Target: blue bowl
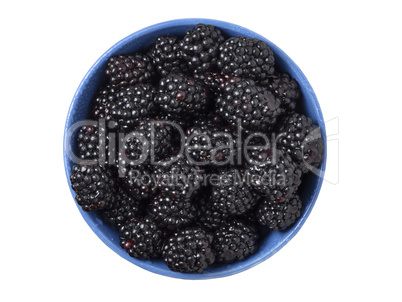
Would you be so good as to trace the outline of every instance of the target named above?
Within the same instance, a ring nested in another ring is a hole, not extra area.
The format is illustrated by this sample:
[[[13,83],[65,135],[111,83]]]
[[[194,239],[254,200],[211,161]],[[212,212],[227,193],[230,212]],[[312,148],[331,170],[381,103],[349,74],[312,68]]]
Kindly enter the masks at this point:
[[[84,219],[97,236],[110,248],[122,257],[132,263],[149,271],[166,276],[185,279],[206,279],[223,277],[235,274],[255,266],[273,255],[295,236],[307,219],[317,199],[323,180],[326,163],[326,137],[325,126],[321,110],[313,89],[300,69],[285,53],[270,41],[254,32],[240,26],[221,21],[206,19],[181,19],[165,22],[150,26],[134,33],[115,44],[100,57],[90,69],[80,84],[71,103],[65,126],[63,152],[66,176],[73,198],[75,194],[70,185],[69,178],[74,164],[68,155],[68,150],[75,147],[75,141],[68,131],[73,124],[84,119],[88,116],[89,106],[98,88],[107,82],[104,73],[108,58],[114,55],[130,53],[151,47],[158,36],[168,34],[181,36],[185,34],[186,30],[193,28],[197,23],[212,24],[228,36],[242,36],[253,37],[265,41],[274,52],[276,63],[282,71],[286,71],[298,81],[303,95],[301,111],[320,126],[325,146],[324,159],[318,172],[314,174],[312,173],[304,180],[300,189],[300,195],[304,204],[304,211],[295,225],[285,231],[271,232],[264,237],[257,252],[245,260],[232,264],[209,268],[200,274],[172,272],[161,260],[142,260],[131,258],[119,245],[118,232],[106,224],[94,213],[85,212],[77,205]]]

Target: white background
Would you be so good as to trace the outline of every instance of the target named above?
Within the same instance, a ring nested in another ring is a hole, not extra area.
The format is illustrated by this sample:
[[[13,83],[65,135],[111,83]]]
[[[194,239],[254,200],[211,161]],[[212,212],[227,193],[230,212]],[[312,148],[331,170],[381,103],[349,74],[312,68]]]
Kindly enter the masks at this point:
[[[400,9],[396,1],[334,1],[332,5],[322,1],[195,1],[64,1],[16,1],[2,2],[0,9],[1,51],[0,73],[1,123],[1,195],[0,220],[1,244],[0,253],[0,301],[141,301],[145,300],[162,301],[330,301],[401,301],[402,262],[401,235],[402,208],[401,187],[401,79],[402,58]],[[120,39],[146,26],[163,21],[185,17],[200,17],[218,19],[238,24],[260,33],[284,50],[303,70],[317,94],[326,120],[339,118],[339,134],[333,125],[327,129],[331,139],[328,158],[328,182],[324,182],[317,204],[307,222],[295,238],[273,257],[256,267],[237,275],[217,280],[187,281],[167,278],[143,270],[122,259],[100,241],[82,219],[70,194],[64,172],[62,153],[63,127],[70,102],[83,76],[100,55]]]

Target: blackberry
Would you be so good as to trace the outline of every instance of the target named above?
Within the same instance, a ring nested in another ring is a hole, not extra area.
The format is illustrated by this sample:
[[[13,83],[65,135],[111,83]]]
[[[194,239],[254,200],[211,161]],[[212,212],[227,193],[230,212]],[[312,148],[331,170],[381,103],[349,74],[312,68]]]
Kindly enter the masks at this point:
[[[213,239],[212,235],[206,232],[202,229],[198,227],[190,227],[174,233],[171,237],[166,240],[162,252],[162,256],[164,261],[171,270],[184,273],[193,272],[200,273],[215,261],[215,256],[211,248],[211,244]]]
[[[276,203],[269,199],[265,199],[258,208],[256,214],[257,219],[260,224],[268,227],[271,231],[284,230],[293,224],[301,216],[302,210],[302,202],[298,195],[294,195],[286,200],[280,203]]]
[[[196,224],[197,225],[207,230],[214,230],[220,227],[221,224],[225,223],[230,219],[229,215],[221,213],[214,208],[210,198],[210,188],[207,188],[203,194],[200,194],[198,199],[199,215]]]
[[[264,81],[258,82],[262,86],[268,87],[271,92],[277,97],[281,99],[284,108],[289,112],[293,112],[297,105],[297,101],[299,100],[301,93],[297,81],[291,77],[288,73],[279,73],[267,77]]]
[[[107,113],[105,112],[109,112],[111,107],[114,103],[115,102],[118,89],[118,87],[114,85],[109,84],[99,90],[93,102],[92,114],[95,119],[104,118],[106,118]]]
[[[141,122],[135,129],[135,130],[119,141],[119,150],[117,162],[117,167],[119,174],[122,178],[123,185],[125,186],[133,197],[141,200],[150,198],[154,194],[156,189],[154,180],[152,176],[153,169],[152,164],[152,160],[158,161],[164,158],[172,149],[172,129],[170,125],[165,125],[159,121],[147,119]]]
[[[107,123],[110,128],[114,128],[118,127],[122,130],[130,130],[138,124],[140,120],[152,116],[156,113],[156,107],[154,101],[156,90],[151,84],[138,84],[137,85],[125,87],[121,87],[115,94],[113,103],[111,103],[105,111]]]
[[[75,165],[70,176],[71,186],[76,193],[75,199],[84,211],[88,212],[101,209],[110,208],[114,202],[114,187],[115,185],[110,172],[106,169],[98,165]]]
[[[142,208],[141,204],[139,200],[135,199],[128,193],[123,188],[119,187],[115,195],[115,200],[113,206],[109,209],[101,211],[101,215],[102,219],[108,223],[113,227],[118,229],[128,221],[134,218],[140,217],[142,213]]]
[[[129,221],[121,227],[120,232],[120,246],[127,251],[130,256],[134,258],[141,258],[146,259],[159,257],[161,255],[161,251],[163,244],[163,238],[164,234],[158,227],[154,221],[149,217],[145,217],[142,219],[134,219]]]
[[[139,167],[151,163],[151,159],[159,160],[165,157],[172,149],[172,128],[171,126],[160,121],[152,120],[149,119],[141,121],[139,125],[135,129],[119,141],[122,149],[119,153],[118,164],[120,172],[124,174],[127,166]]]
[[[146,55],[137,53],[133,55],[123,55],[113,56],[109,59],[107,63],[106,74],[109,78],[111,84],[116,85],[122,86],[127,85],[133,85],[139,83],[144,83],[149,82],[153,79],[155,74],[153,65],[151,59]]]
[[[254,81],[242,79],[241,81],[235,82],[229,81],[224,84],[223,93],[217,97],[216,102],[217,113],[221,115],[226,121],[234,126],[239,118],[244,129],[257,130],[266,130],[276,123],[278,117],[285,112],[283,108],[281,108],[281,100],[276,97],[265,87],[257,86]]]
[[[78,150],[79,157],[82,159],[98,159],[99,155],[99,137],[98,124],[94,125],[85,125],[80,128],[78,134],[77,138]]]
[[[163,112],[170,113],[174,115],[182,116],[198,114],[206,110],[209,102],[208,91],[204,85],[189,77],[182,74],[170,74],[159,81],[159,90],[155,101]]]
[[[265,155],[259,158],[263,159],[259,162],[248,163],[248,168],[249,178],[253,188],[259,193],[270,197],[275,202],[281,202],[296,192],[301,182],[302,171],[296,163],[292,160],[290,156],[278,150],[273,151],[270,149],[266,151]]]
[[[154,218],[155,221],[161,228],[165,228],[171,230],[177,229],[190,224],[192,222],[193,222],[197,215],[197,208],[195,204],[193,199],[189,199],[181,198],[178,193],[172,192],[164,192],[154,197],[149,206],[150,213]]]
[[[255,38],[239,37],[227,39],[220,47],[220,56],[217,62],[218,67],[225,74],[235,75],[234,76],[259,80],[263,80],[268,76],[273,74],[275,61],[273,53],[266,43]]]
[[[152,170],[151,166],[147,164],[136,166],[130,166],[124,169],[125,174],[120,174],[122,184],[127,190],[133,198],[140,200],[148,200],[154,195],[156,191],[155,184],[152,178],[151,179]]]
[[[78,132],[77,138],[78,154],[80,159],[84,160],[90,160],[95,162],[102,166],[106,166],[109,164],[110,150],[108,133],[105,127],[101,122],[101,128],[97,122],[88,124],[81,127]],[[89,164],[89,162],[82,162],[86,164]]]
[[[216,257],[216,262],[225,263],[230,263],[245,259],[257,250],[258,233],[255,227],[247,225],[239,220],[235,220],[220,226],[221,227],[214,232],[214,238],[212,247]]]
[[[218,228],[223,224],[225,224],[227,220],[228,221],[230,216],[226,213],[222,213],[214,208],[212,202],[210,201],[206,201],[206,202],[200,205],[200,209],[199,218],[197,222],[199,226],[209,230],[214,230]]]
[[[180,117],[169,113],[164,113],[156,116],[155,119],[156,121],[165,122],[162,124],[167,127],[169,126],[171,130],[171,134],[170,137],[172,138],[171,143],[171,155],[178,154],[184,150],[181,150],[185,143],[185,131],[193,124],[194,120],[191,116],[186,117],[184,116]]]
[[[154,65],[161,76],[166,76],[171,73],[183,72],[187,72],[187,67],[186,63],[182,60],[178,44],[178,37],[172,36],[159,36],[156,40],[154,46],[151,51]]]
[[[187,135],[185,149],[187,153],[187,157],[190,161],[200,165],[215,165],[220,166],[230,164],[234,164],[236,153],[236,148],[232,133],[227,128],[212,126],[207,124],[199,127],[193,127],[187,130],[186,135]]]
[[[245,145],[247,142],[247,149],[244,150],[243,156],[244,161],[246,165],[262,165],[271,159],[268,158],[272,155],[272,151],[276,147],[275,143],[276,139],[276,135],[274,132],[266,131],[251,131],[246,129],[242,129],[241,132],[242,143]]]
[[[219,45],[225,41],[225,39],[222,35],[220,30],[211,25],[197,24],[193,30],[187,30],[186,34],[183,39],[179,44],[183,59],[187,62],[189,69],[194,70],[198,72],[210,70],[214,68],[219,55]]]
[[[200,168],[196,166],[192,166],[183,156],[172,156],[164,159],[164,162],[159,165],[155,165],[153,168],[153,175],[156,179],[158,188],[162,192],[173,192],[182,198],[190,198],[201,188],[202,177]]]
[[[319,127],[313,124],[311,119],[301,114],[293,113],[283,119],[278,130],[277,138],[277,147],[284,152],[290,155],[294,161],[298,163],[302,168],[303,172],[308,172],[313,167],[318,168],[323,159],[324,144],[321,136],[321,132]]]
[[[242,183],[244,175],[244,171],[233,169],[220,171],[218,175],[219,182],[212,184],[210,199],[211,199],[213,209],[225,215],[236,216],[243,214],[254,206],[258,201],[258,197],[246,183]]]

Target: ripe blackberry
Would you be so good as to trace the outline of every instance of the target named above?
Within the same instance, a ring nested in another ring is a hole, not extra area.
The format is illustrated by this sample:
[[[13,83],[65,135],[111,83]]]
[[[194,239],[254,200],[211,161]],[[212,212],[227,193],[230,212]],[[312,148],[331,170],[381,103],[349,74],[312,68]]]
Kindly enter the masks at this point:
[[[238,119],[240,119],[242,126],[247,129],[254,130],[266,130],[276,123],[277,119],[285,110],[281,107],[281,101],[276,97],[266,88],[259,86],[252,80],[243,80],[236,82],[229,81],[224,84],[223,92],[216,100],[217,113],[221,115],[226,121],[233,125],[235,125]]]
[[[298,195],[294,195],[280,203],[276,203],[269,199],[265,199],[258,208],[256,214],[257,219],[260,224],[268,227],[271,231],[284,230],[293,224],[301,216],[302,210],[302,202]]]
[[[158,161],[165,157],[172,149],[173,134],[171,125],[166,125],[159,121],[147,119],[141,122],[136,128],[123,139],[119,140],[119,151],[117,161],[117,167],[119,174],[122,178],[123,183],[133,197],[141,200],[150,198],[154,194],[156,189],[154,180],[152,176],[153,169],[152,164],[152,160]]]
[[[198,227],[190,227],[174,233],[171,237],[166,240],[162,252],[162,256],[164,261],[171,270],[184,273],[191,272],[201,273],[209,265],[213,264],[215,260],[215,256],[211,248],[211,244],[213,239],[212,235],[206,232],[202,229]]]
[[[255,162],[247,164],[248,168],[249,178],[252,186],[257,192],[270,197],[273,202],[282,202],[294,193],[296,192],[301,182],[302,171],[296,163],[292,160],[290,156],[278,150],[273,151],[270,149],[265,151],[265,155],[260,157],[262,160],[257,163]]]
[[[243,155],[243,159],[246,164],[260,164],[268,160],[267,157],[271,156],[271,150],[276,147],[274,144],[276,137],[274,132],[266,131],[253,131],[245,129],[241,129],[240,136],[241,134],[241,142],[243,147],[247,142],[247,149],[244,149]]]
[[[217,62],[218,68],[222,70],[223,73],[233,75],[238,77],[256,79],[254,80],[264,79],[268,76],[273,74],[275,61],[273,53],[266,43],[257,39],[238,36],[227,40],[220,46],[220,56]]]
[[[209,192],[207,193],[201,194],[198,200],[199,210],[199,216],[197,220],[197,225],[207,230],[214,230],[220,227],[220,225],[225,223],[230,219],[229,215],[221,213],[214,208],[210,198]],[[209,191],[211,190],[206,190]]]
[[[120,173],[125,174],[125,168],[129,166],[138,167],[151,163],[152,158],[157,161],[165,157],[172,149],[172,143],[173,139],[172,134],[172,127],[168,124],[158,121],[149,119],[141,121],[139,125],[135,129],[120,140],[121,149],[119,153],[118,164]]]
[[[242,175],[245,171],[233,169],[220,171],[218,175],[219,181],[212,184],[210,199],[212,203],[212,208],[217,211],[223,214],[233,216],[241,215],[250,209],[258,202],[258,198],[251,188],[249,187],[247,183],[242,183],[244,175]]]
[[[220,225],[225,224],[227,220],[228,221],[230,216],[227,214],[222,213],[214,208],[212,204],[212,202],[206,202],[205,204],[201,206],[200,211],[199,218],[197,222],[199,226],[204,228],[208,230],[213,230],[218,229]]]
[[[109,208],[114,204],[114,193],[115,185],[110,172],[105,168],[98,165],[75,165],[73,168],[72,174],[70,175],[71,187],[76,193],[75,199],[84,211],[88,212],[100,209]]]
[[[189,69],[199,72],[210,70],[215,67],[219,54],[219,47],[225,40],[221,33],[221,31],[211,25],[197,24],[193,30],[187,30],[186,34],[183,39],[179,44],[183,59],[187,62]]]
[[[109,112],[112,105],[115,102],[118,89],[118,87],[114,85],[109,84],[99,90],[93,102],[92,113],[93,117],[96,119],[102,118],[106,118],[107,113],[105,112]]]
[[[114,128],[118,127],[122,130],[130,130],[138,124],[140,120],[154,115],[156,111],[156,107],[154,101],[156,90],[151,84],[140,84],[142,83],[132,86],[122,87],[116,92],[112,102],[105,111],[107,123],[110,128]],[[113,122],[113,126],[111,122]]]
[[[115,200],[113,206],[109,209],[101,211],[101,215],[102,219],[108,223],[113,227],[118,229],[128,221],[134,218],[139,218],[142,214],[142,208],[141,204],[139,200],[135,199],[127,192],[123,188],[119,187],[115,195]]]
[[[178,154],[182,152],[181,148],[185,143],[185,130],[192,126],[194,120],[191,116],[185,117],[187,116],[177,116],[170,113],[161,113],[155,117],[155,120],[160,122],[167,127],[168,125],[171,129],[171,139],[172,137],[171,144],[171,155]]]
[[[230,263],[245,259],[257,250],[258,233],[255,227],[247,225],[239,220],[235,220],[220,226],[221,227],[214,232],[214,238],[212,247],[216,257],[216,262],[225,263]]]
[[[284,108],[289,112],[294,112],[296,106],[301,94],[297,81],[291,77],[288,73],[278,73],[268,77],[264,80],[259,82],[259,85],[263,86],[268,87],[271,92],[277,97],[281,99]]]
[[[159,190],[163,192],[174,192],[182,198],[191,198],[200,189],[202,180],[201,170],[197,166],[193,166],[182,156],[170,156],[172,157],[165,158],[162,164],[153,166],[153,175],[156,179]]]
[[[181,198],[178,193],[172,192],[164,192],[154,197],[149,206],[150,213],[159,227],[171,230],[178,229],[189,224],[194,221],[197,216],[197,208],[194,199]]]
[[[150,217],[145,217],[142,219],[134,219],[127,222],[121,227],[120,232],[120,246],[127,251],[130,256],[136,258],[141,258],[146,259],[159,257],[161,255],[161,251],[163,244],[163,233],[156,224]]]
[[[183,116],[198,114],[206,110],[208,105],[209,100],[208,91],[204,85],[183,74],[170,74],[159,81],[159,90],[157,95],[155,101],[163,112],[170,113],[174,115]]]
[[[99,137],[98,124],[94,125],[85,125],[80,128],[78,134],[77,138],[78,150],[79,157],[82,159],[98,159],[99,155]]]
[[[294,161],[298,163],[302,168],[303,172],[308,172],[313,167],[317,168],[323,160],[324,145],[322,140],[320,128],[312,123],[312,120],[301,114],[294,113],[282,119],[277,135],[277,148],[290,155]]]
[[[145,165],[133,166],[129,166],[124,170],[125,174],[120,174],[122,184],[127,190],[133,198],[140,200],[147,200],[151,198],[155,193],[156,189],[154,181],[152,178],[152,169],[150,165],[144,164]]]
[[[171,73],[187,72],[187,67],[186,63],[182,60],[178,44],[178,37],[172,36],[159,36],[156,40],[154,46],[151,51],[154,65],[161,76],[166,76]]]
[[[235,185],[231,185],[233,186],[215,187],[212,190],[211,198],[213,209],[225,215],[236,216],[243,214],[257,203],[258,200],[251,190],[251,189],[245,186],[240,187]]]
[[[185,149],[187,153],[187,158],[196,165],[210,165],[219,166],[231,164],[234,164],[236,153],[236,149],[233,135],[229,129],[206,124],[199,127],[191,127],[186,132],[186,140]]]
[[[78,155],[80,159],[85,160],[89,160],[97,163],[102,166],[106,166],[109,165],[110,148],[109,143],[109,137],[106,128],[102,122],[101,127],[95,122],[83,126],[79,129],[77,137]],[[91,164],[88,161],[84,164]]]
[[[111,84],[120,86],[127,85],[133,85],[139,83],[144,83],[152,81],[155,75],[153,66],[152,61],[147,55],[137,53],[133,55],[123,55],[113,56],[109,59],[107,63],[106,74],[109,78]]]

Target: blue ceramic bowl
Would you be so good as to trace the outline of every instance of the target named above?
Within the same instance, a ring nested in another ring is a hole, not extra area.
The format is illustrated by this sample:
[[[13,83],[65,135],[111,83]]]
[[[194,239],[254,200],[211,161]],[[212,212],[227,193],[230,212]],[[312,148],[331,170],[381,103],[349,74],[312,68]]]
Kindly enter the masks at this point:
[[[104,72],[108,58],[114,55],[130,53],[151,47],[158,36],[167,34],[180,36],[184,35],[187,29],[192,29],[197,23],[212,24],[228,36],[242,36],[253,37],[265,41],[274,52],[276,63],[282,70],[287,72],[298,81],[303,95],[301,111],[312,119],[321,129],[325,147],[324,160],[318,173],[309,175],[303,182],[299,192],[304,203],[304,212],[295,225],[285,231],[272,232],[266,235],[256,253],[245,260],[232,264],[209,268],[200,274],[187,274],[170,271],[162,260],[140,260],[132,258],[119,246],[118,232],[102,222],[95,213],[88,213],[83,211],[78,207],[84,219],[94,232],[105,244],[122,257],[136,265],[152,272],[166,276],[187,279],[204,279],[224,277],[241,272],[254,266],[269,258],[279,250],[296,235],[307,219],[317,199],[323,180],[326,163],[326,138],[325,125],[319,104],[312,88],[303,73],[298,67],[281,49],[265,38],[247,29],[240,26],[221,21],[205,19],[179,19],[150,26],[134,33],[115,44],[100,57],[87,73],[79,86],[73,99],[67,117],[65,127],[63,152],[66,176],[73,198],[75,194],[71,189],[69,178],[74,164],[67,155],[68,148],[74,148],[75,141],[68,134],[68,130],[75,123],[88,117],[89,106],[98,88],[106,82]]]

